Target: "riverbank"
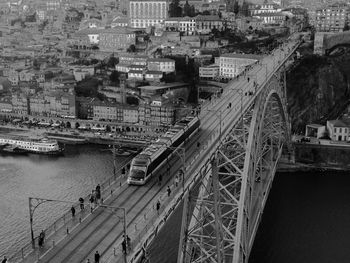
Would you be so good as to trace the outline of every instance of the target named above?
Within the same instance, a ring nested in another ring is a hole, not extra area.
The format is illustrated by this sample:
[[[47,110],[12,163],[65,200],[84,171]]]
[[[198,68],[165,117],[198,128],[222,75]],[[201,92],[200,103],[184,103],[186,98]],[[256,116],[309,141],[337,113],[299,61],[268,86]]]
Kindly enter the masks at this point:
[[[307,164],[299,162],[293,163],[289,163],[282,161],[278,163],[277,172],[280,173],[301,172],[316,172],[337,171],[350,171],[350,167],[349,166],[335,165],[321,164],[323,165],[317,164]]]
[[[65,144],[95,144],[108,145],[116,143],[121,146],[138,147],[143,147],[149,144],[153,137],[121,134],[82,132],[72,131],[67,130],[67,131],[60,132],[56,130],[51,130],[47,128],[40,128],[36,127],[31,129],[18,127],[0,126],[0,132],[7,134],[15,135],[33,138],[47,137],[58,141]]]

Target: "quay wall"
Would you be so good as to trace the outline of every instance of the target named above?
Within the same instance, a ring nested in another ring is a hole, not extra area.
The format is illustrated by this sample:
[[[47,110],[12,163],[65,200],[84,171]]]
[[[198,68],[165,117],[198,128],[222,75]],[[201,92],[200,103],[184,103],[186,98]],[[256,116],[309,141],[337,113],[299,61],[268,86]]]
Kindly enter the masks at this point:
[[[295,161],[298,163],[311,164],[315,167],[319,166],[320,167],[325,166],[330,167],[334,167],[342,169],[350,169],[350,147],[334,145],[311,144],[305,143],[294,143],[295,151]]]

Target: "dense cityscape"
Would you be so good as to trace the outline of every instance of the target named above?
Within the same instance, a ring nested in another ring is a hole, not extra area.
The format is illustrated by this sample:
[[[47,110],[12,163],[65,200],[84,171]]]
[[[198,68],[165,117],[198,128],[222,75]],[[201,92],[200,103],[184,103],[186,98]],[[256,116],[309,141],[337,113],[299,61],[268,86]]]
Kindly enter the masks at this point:
[[[270,216],[262,214],[277,207],[274,176],[279,184],[284,184],[283,174],[310,173],[347,173],[349,160],[347,154],[350,138],[349,80],[350,76],[350,1],[314,0],[99,0],[5,0],[0,2],[0,179],[0,191],[10,198],[0,202],[1,237],[0,254],[1,263],[16,262],[153,262],[282,262],[266,252],[266,240],[273,239],[269,233]],[[304,262],[291,257],[284,262]],[[350,256],[345,255],[337,262],[348,261]],[[314,229],[314,235],[324,232]]]

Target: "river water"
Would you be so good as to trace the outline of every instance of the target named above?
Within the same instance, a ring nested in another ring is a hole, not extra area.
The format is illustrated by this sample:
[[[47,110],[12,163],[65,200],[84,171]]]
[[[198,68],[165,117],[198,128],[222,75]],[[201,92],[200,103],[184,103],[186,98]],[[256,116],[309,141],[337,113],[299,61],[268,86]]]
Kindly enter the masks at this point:
[[[329,263],[350,262],[350,251],[349,247],[350,237],[350,172],[335,172],[309,173],[280,173],[276,175],[264,212],[261,224],[260,224],[250,258],[249,263],[259,263],[263,262],[274,263]],[[174,213],[150,247],[151,263],[176,263],[177,259],[179,233],[181,224],[181,208]]]
[[[306,262],[311,263],[350,262],[350,251],[348,247],[350,240],[350,174],[346,172],[334,172],[312,173],[280,173],[276,175],[256,238],[249,262],[254,263],[266,262],[273,263],[291,263]],[[35,155],[21,156],[0,156],[0,255],[10,255],[30,241],[28,196],[68,200],[76,200],[81,196],[85,196],[97,185],[113,175],[113,162],[111,153],[107,151],[101,151],[100,147],[89,145],[67,146],[65,156],[55,157]],[[157,238],[149,249],[152,263],[175,263],[177,258],[182,209],[182,205],[168,221],[165,228],[160,231]],[[34,219],[35,225],[34,229],[36,233],[45,228],[70,208],[65,205],[45,203],[36,210]]]
[[[89,145],[66,145],[65,155],[57,157],[31,154],[27,156],[0,156],[0,223],[0,257],[4,254],[9,256],[30,241],[30,229],[29,218],[28,197],[38,197],[63,200],[76,201],[80,196],[86,197],[96,185],[102,182],[113,175],[113,161],[111,151],[102,151],[100,147]],[[56,219],[69,209],[66,205],[51,202],[39,206],[34,215],[34,230],[36,234],[42,229],[44,229]]]

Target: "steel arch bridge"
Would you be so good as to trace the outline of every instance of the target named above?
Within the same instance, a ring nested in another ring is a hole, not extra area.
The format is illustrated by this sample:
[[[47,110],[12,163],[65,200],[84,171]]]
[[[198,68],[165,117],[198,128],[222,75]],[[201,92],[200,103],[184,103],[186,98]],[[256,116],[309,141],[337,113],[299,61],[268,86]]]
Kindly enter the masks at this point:
[[[178,258],[178,262],[186,263],[191,262],[248,262],[249,255],[267,198],[270,189],[274,178],[277,164],[283,150],[291,151],[290,143],[290,128],[286,108],[285,79],[285,71],[282,70],[273,74],[251,103],[245,109],[239,120],[231,124],[232,129],[226,131],[217,149],[202,168],[200,176],[196,186],[185,196],[181,237]]]

